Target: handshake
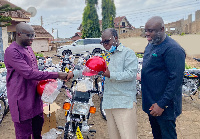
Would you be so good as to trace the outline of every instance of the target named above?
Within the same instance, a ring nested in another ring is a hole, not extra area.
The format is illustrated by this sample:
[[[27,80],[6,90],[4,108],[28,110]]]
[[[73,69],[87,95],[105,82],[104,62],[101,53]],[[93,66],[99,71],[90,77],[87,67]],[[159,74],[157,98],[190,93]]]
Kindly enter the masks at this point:
[[[67,73],[63,72],[58,72],[58,77],[59,79],[68,81],[74,77],[74,75],[72,71]],[[105,72],[102,71],[98,72],[98,75],[100,75],[110,78],[110,72],[108,68],[107,67]]]
[[[62,72],[58,72],[58,77],[59,79],[68,81],[73,78],[74,74],[73,76],[73,72],[67,72],[69,73]]]

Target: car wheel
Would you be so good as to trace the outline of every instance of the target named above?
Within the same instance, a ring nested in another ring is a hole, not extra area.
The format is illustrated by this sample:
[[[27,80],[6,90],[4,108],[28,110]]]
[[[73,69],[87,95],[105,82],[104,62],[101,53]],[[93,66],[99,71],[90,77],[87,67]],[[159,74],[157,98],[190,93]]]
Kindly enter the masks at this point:
[[[100,49],[94,49],[92,53],[95,54],[101,54],[102,52],[102,50]]]
[[[64,50],[62,53],[63,57],[64,56],[67,54],[71,55],[72,54],[71,50]]]

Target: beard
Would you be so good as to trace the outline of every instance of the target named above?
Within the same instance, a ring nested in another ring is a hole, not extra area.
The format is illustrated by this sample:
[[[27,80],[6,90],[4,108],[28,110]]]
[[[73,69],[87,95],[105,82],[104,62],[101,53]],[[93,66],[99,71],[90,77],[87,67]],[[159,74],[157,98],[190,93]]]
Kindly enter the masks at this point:
[[[151,41],[148,42],[152,44],[152,45],[156,45],[160,43],[162,40],[162,36],[161,32],[157,32],[154,37],[153,37]]]
[[[22,45],[26,47],[27,46],[31,46],[31,45],[30,41],[32,40],[27,39],[22,41]]]

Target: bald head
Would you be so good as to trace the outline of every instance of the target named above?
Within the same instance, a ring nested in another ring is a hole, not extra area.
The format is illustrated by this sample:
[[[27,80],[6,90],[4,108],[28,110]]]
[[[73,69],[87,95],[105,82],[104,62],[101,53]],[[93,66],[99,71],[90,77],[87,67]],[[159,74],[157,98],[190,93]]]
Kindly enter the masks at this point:
[[[20,23],[16,25],[16,32],[34,32],[34,30],[31,25],[28,24],[23,22],[20,22]]]
[[[26,23],[22,22],[20,22],[20,23],[16,25],[16,31],[17,35],[16,36],[16,40],[17,44],[18,44],[23,47],[31,46],[32,43],[35,36],[33,27],[30,25]]]
[[[154,16],[152,17],[148,20],[146,24],[149,24],[157,26],[160,28],[164,27],[164,22],[162,18],[163,17],[158,16]]]
[[[164,26],[164,22],[162,18],[158,16],[153,16],[155,17],[152,17],[146,22],[145,27],[145,34],[147,38],[147,39],[149,42],[150,43],[154,45],[158,45],[159,44],[163,41],[164,41],[164,40],[166,36]]]

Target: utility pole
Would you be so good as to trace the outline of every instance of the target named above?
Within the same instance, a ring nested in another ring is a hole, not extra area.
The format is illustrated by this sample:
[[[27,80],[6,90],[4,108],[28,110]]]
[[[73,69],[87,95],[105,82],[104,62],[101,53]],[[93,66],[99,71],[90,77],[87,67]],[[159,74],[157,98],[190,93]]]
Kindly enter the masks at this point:
[[[120,34],[120,20],[119,22],[119,36]]]
[[[2,27],[0,27],[0,61],[4,61],[4,56],[3,45],[2,32]]]
[[[41,26],[43,26],[43,19],[41,15]]]
[[[58,28],[57,30],[57,39],[58,37]]]

